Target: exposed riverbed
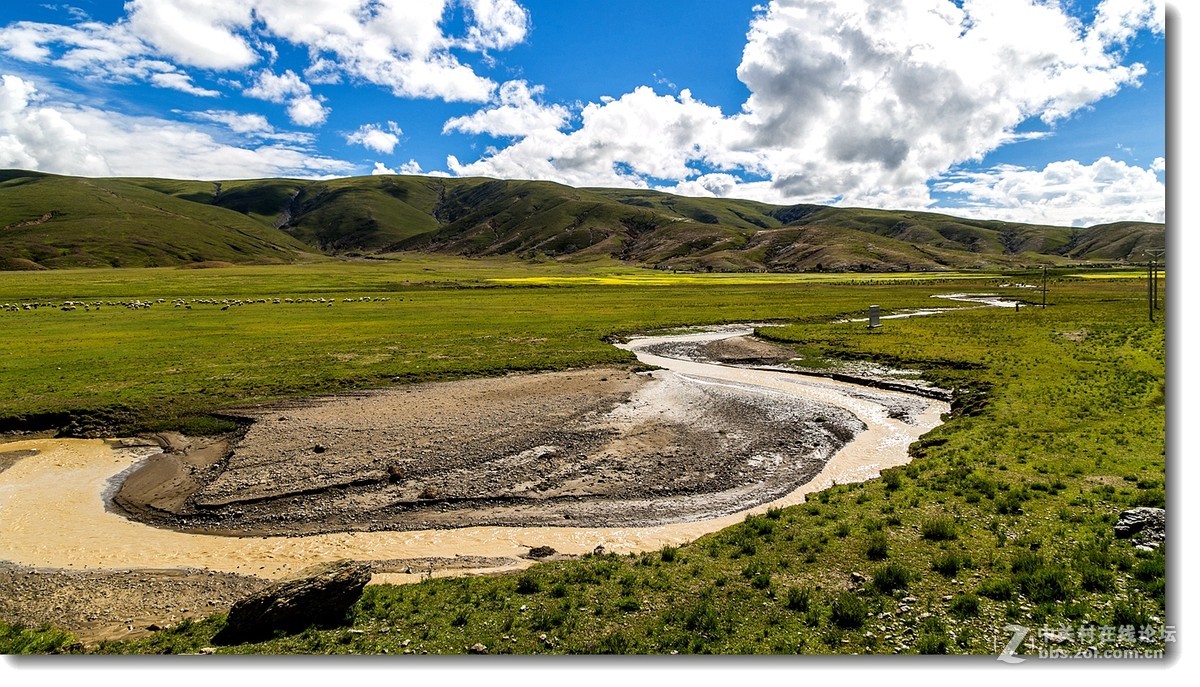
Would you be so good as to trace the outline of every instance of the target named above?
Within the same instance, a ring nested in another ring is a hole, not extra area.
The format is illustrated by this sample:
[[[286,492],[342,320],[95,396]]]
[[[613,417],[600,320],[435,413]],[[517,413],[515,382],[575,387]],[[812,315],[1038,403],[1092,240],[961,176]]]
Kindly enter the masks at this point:
[[[229,450],[203,457],[204,444],[167,456],[159,446],[126,446],[98,440],[37,439],[0,446],[0,559],[22,567],[96,571],[182,568],[260,578],[279,578],[318,562],[347,558],[379,562],[375,582],[408,582],[424,576],[513,570],[527,566],[529,548],[546,545],[565,555],[588,553],[599,545],[620,554],[678,544],[740,522],[747,513],[803,502],[806,495],[830,485],[872,478],[885,468],[908,462],[907,446],[937,425],[950,407],[942,401],[782,371],[721,364],[685,351],[750,334],[748,329],[724,328],[717,331],[634,339],[623,346],[660,371],[593,370],[454,382],[249,409],[244,413],[255,423]],[[114,504],[113,498],[140,473],[140,511]]]

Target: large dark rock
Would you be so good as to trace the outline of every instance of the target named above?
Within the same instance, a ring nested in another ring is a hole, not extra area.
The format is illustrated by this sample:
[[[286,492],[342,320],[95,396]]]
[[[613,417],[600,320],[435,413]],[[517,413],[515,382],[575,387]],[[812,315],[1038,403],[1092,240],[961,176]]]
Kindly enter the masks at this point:
[[[350,608],[357,602],[371,577],[371,568],[369,564],[350,561],[341,561],[311,566],[295,576],[278,582],[235,603],[229,613],[225,628],[214,638],[220,644],[231,644],[267,640],[278,632],[295,633],[312,626],[325,627],[337,626],[345,622]]]
[[[1166,522],[1164,509],[1147,507],[1137,507],[1120,513],[1118,521],[1114,527],[1114,533],[1117,538],[1135,538],[1134,541],[1140,545],[1153,548],[1162,544],[1165,540],[1165,532]]]

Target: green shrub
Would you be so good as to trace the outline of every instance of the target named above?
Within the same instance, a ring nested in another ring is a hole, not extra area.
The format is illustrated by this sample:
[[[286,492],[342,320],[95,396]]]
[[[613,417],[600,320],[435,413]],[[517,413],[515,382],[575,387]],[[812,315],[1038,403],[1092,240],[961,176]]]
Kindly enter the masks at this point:
[[[957,552],[950,552],[943,555],[935,557],[932,562],[931,566],[934,571],[948,578],[955,578],[961,570],[974,568],[974,564],[971,558]]]
[[[812,605],[813,593],[811,589],[807,587],[791,587],[787,589],[785,604],[786,608],[797,612],[804,613],[808,611]]]
[[[991,578],[983,581],[977,590],[980,595],[997,601],[1005,601],[1011,599],[1015,593],[1015,588],[1010,580],[1002,578]]]
[[[980,602],[978,597],[973,594],[958,594],[952,600],[950,606],[951,613],[957,617],[965,619],[978,616],[980,606]]]
[[[532,594],[541,591],[541,582],[537,577],[528,573],[526,573],[519,576],[517,582],[516,591],[521,594]]]
[[[918,636],[914,647],[919,654],[948,654],[949,638],[945,626],[940,619],[933,617],[923,620],[918,628]]]
[[[953,519],[946,516],[938,516],[926,521],[921,524],[921,534],[924,539],[932,541],[942,541],[954,539],[957,537],[956,527]]]
[[[660,551],[660,557],[663,563],[670,563],[675,561],[678,550],[679,548],[668,545],[664,545]]]
[[[1044,559],[1038,554],[1026,551],[1020,551],[1014,557],[1010,565],[1012,572],[1017,575],[1033,573],[1045,565]]]
[[[1140,601],[1136,600],[1119,600],[1114,604],[1111,624],[1118,627],[1127,626],[1141,627],[1152,624],[1151,614]]]
[[[1085,591],[1098,592],[1111,591],[1115,586],[1114,574],[1110,570],[1090,561],[1080,563],[1077,567],[1081,576],[1081,586]]]
[[[887,594],[897,589],[906,589],[912,581],[916,580],[916,575],[901,563],[888,563],[875,570],[872,579],[872,585],[879,593]]]
[[[855,629],[861,627],[867,617],[867,607],[865,602],[851,591],[843,591],[836,596],[831,605],[831,620],[837,626],[844,629]]]
[[[866,554],[868,559],[875,561],[886,559],[888,556],[888,543],[886,535],[882,531],[871,532],[867,539]]]
[[[1017,575],[1015,581],[1023,593],[1034,603],[1040,603],[1067,600],[1073,594],[1066,569],[1059,565],[1055,564],[1042,567],[1030,573],[1022,573]]]

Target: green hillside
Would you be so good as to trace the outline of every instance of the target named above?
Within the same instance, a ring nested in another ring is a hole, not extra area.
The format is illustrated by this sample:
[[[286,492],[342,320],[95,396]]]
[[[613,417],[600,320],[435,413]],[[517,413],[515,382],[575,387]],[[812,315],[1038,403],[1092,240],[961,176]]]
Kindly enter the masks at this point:
[[[601,258],[667,269],[707,271],[897,271],[1015,267],[1088,261],[1142,261],[1146,249],[1165,245],[1165,228],[1162,224],[1123,222],[1082,229],[965,219],[935,213],[807,205],[781,206],[736,199],[688,198],[649,190],[573,188],[550,182],[402,176],[377,176],[318,181],[279,179],[207,182],[154,179],[84,179],[17,171],[0,171],[0,269],[124,266],[164,266],[215,261],[236,263],[289,262],[311,255],[372,255],[416,251],[466,256],[512,255],[523,259],[587,260]]]
[[[30,173],[0,172],[0,257],[7,262],[28,260],[27,268],[114,267],[166,266],[210,261],[271,263],[294,261],[298,255],[312,250],[305,244],[250,217],[152,190],[131,180],[70,178]]]

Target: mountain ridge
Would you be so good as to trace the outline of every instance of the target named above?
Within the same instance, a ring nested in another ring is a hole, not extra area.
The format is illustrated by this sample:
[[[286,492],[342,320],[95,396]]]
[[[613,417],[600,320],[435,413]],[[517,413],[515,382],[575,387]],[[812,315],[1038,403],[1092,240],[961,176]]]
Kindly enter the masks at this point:
[[[524,259],[588,260],[606,258],[648,267],[708,271],[893,271],[1012,268],[1091,261],[1141,261],[1145,250],[1165,245],[1165,225],[1128,221],[1078,228],[961,218],[932,212],[833,207],[808,204],[784,206],[739,199],[693,198],[649,190],[571,187],[542,181],[388,175],[321,180],[281,179],[198,181],[144,178],[85,178],[0,169],[0,269],[187,265],[201,262],[284,263],[321,256],[370,256],[416,251],[469,256],[513,256]]]

